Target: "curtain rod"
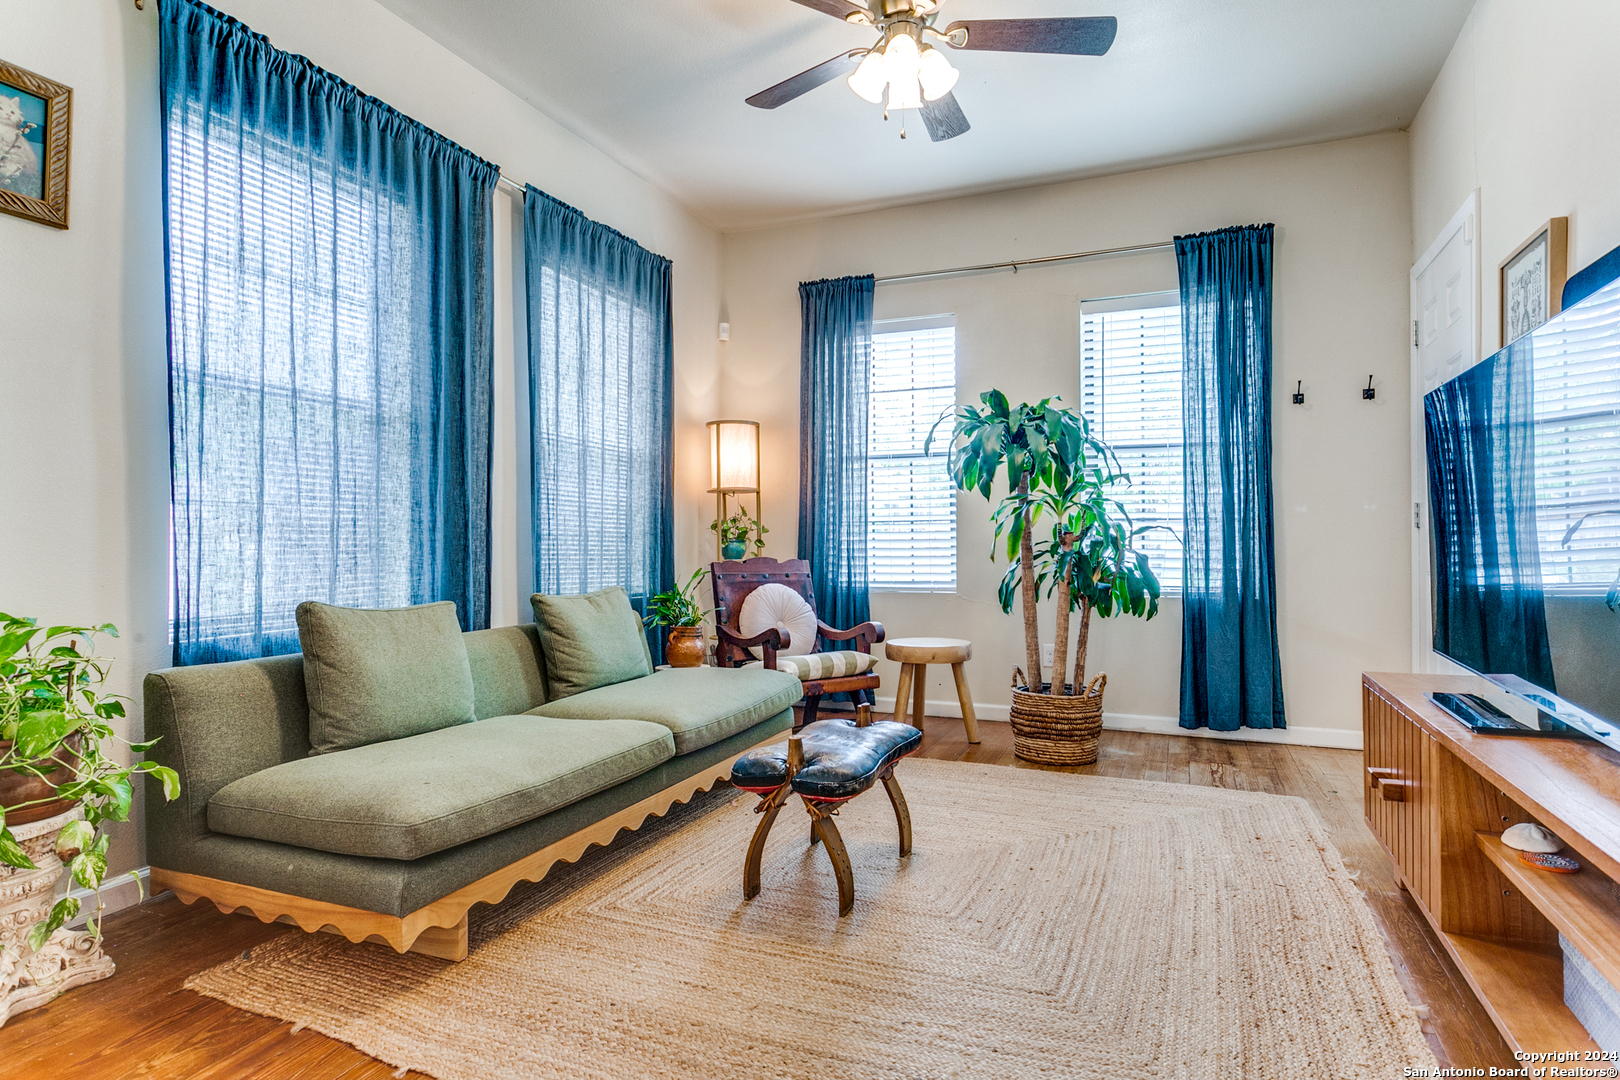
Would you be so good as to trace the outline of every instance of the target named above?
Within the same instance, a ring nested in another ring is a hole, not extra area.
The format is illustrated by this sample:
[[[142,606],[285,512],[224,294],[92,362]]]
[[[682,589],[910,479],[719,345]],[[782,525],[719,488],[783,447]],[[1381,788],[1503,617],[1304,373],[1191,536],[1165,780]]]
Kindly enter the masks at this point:
[[[525,195],[526,191],[525,185],[519,183],[508,178],[503,174],[498,173],[497,186],[504,186],[508,188],[520,197]]]
[[[895,284],[948,276],[1011,269],[1016,273],[1019,267],[1023,267],[1079,260],[1117,254],[1140,253],[1174,248],[1174,242],[1158,242],[1148,244],[1102,249],[1059,255],[930,271],[876,278],[875,285]]]

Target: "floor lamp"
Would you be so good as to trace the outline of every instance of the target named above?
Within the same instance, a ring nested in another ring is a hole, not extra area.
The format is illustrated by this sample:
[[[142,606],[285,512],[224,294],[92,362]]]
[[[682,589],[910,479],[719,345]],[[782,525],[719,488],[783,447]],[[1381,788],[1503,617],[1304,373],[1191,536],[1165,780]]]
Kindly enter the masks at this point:
[[[739,507],[745,509],[744,496],[752,493],[755,505],[753,516],[756,522],[760,522],[760,426],[758,422],[743,420],[717,420],[708,423],[711,464],[711,493],[716,494],[716,522],[727,519],[730,500],[735,498]],[[723,558],[721,532],[716,528],[716,559]]]

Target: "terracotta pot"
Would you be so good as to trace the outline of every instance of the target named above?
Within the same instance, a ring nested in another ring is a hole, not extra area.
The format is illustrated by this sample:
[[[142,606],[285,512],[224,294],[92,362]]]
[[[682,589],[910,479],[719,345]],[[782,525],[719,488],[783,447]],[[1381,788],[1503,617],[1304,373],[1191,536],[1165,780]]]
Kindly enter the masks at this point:
[[[78,750],[81,744],[82,734],[77,732],[67,738],[59,755],[69,763],[49,774],[48,780],[29,775],[20,775],[9,770],[0,771],[0,807],[10,807],[50,796],[56,786],[72,781],[78,761]],[[74,807],[77,801],[72,799],[55,799],[49,802],[6,813],[6,825],[19,825],[43,820],[63,813]],[[9,752],[13,744],[9,741],[0,740],[0,756]]]
[[[677,668],[692,668],[702,666],[705,660],[705,647],[702,626],[680,627],[669,627],[665,653],[666,662],[671,666]]]

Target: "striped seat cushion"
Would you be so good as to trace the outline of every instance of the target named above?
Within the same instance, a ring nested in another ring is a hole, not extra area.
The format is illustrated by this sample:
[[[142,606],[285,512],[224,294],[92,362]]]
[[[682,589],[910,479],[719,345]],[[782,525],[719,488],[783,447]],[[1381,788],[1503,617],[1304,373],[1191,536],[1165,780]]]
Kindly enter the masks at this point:
[[[871,671],[876,666],[877,658],[871,654],[852,651],[836,651],[792,656],[777,654],[776,670],[797,675],[803,681],[809,681],[858,675]],[[762,662],[756,661],[744,666],[751,667],[763,666]]]

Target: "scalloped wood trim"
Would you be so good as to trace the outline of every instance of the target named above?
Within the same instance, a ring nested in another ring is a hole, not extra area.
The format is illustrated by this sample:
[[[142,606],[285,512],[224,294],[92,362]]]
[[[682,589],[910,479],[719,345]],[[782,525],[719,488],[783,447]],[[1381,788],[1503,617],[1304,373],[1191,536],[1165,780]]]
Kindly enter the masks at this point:
[[[413,951],[457,962],[467,956],[467,911],[476,903],[498,904],[521,881],[540,881],[555,863],[576,861],[592,846],[606,846],[623,830],[637,831],[649,818],[664,815],[675,802],[684,803],[728,778],[739,753],[472,883],[402,918],[226,881],[152,867],[151,894],[171,889],[185,905],[207,898],[223,912],[244,911],[264,922],[287,922],[309,932],[334,932],[353,942],[372,941],[388,945],[401,953]],[[774,734],[756,745],[763,746],[782,740]]]

